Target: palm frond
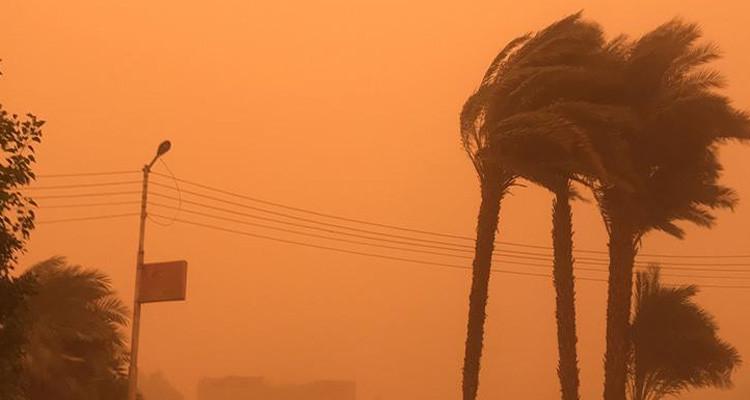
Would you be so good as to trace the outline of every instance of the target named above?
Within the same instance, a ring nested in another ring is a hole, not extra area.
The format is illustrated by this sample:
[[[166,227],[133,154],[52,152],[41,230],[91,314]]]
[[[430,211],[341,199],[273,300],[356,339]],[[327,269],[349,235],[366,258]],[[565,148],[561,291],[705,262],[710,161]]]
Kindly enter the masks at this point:
[[[61,398],[85,398],[87,392],[100,389],[93,386],[99,382],[107,383],[117,378],[126,365],[127,353],[125,336],[122,331],[128,322],[128,310],[113,290],[109,277],[99,271],[68,264],[63,257],[55,257],[29,268],[26,274],[34,277],[37,283],[37,292],[28,300],[28,312],[24,319],[29,340],[24,363],[24,383],[31,399],[46,398],[52,393]]]
[[[631,392],[634,400],[657,399],[669,395],[674,395],[691,388],[711,387],[730,388],[732,372],[742,363],[737,350],[717,336],[718,327],[713,317],[694,302],[693,298],[698,292],[698,287],[694,285],[675,287],[666,287],[661,284],[658,266],[636,275],[636,298],[631,337],[633,342]]]
[[[716,144],[732,140],[750,140],[750,119],[745,112],[735,109],[727,97],[717,92],[726,83],[722,75],[708,66],[721,55],[717,46],[700,42],[702,34],[699,26],[676,19],[661,26],[632,43],[621,39],[612,44],[613,52],[623,57],[624,73],[624,91],[629,93],[622,106],[632,109],[637,123],[622,131],[628,147],[633,174],[628,181],[636,182],[635,191],[629,194],[617,185],[600,185],[596,195],[606,222],[615,217],[633,224],[644,233],[654,228],[680,238],[684,236],[684,230],[678,226],[681,220],[709,228],[714,222],[713,210],[733,207],[737,201],[733,191],[719,184],[721,165],[716,155]]]

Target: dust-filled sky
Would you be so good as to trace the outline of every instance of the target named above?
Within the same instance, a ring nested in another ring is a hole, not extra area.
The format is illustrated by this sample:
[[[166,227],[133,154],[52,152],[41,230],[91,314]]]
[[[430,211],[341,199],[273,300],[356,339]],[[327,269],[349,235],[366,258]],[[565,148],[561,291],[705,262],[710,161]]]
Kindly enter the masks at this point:
[[[475,174],[459,144],[458,112],[498,49],[510,39],[580,9],[603,25],[609,34],[640,34],[677,15],[702,24],[707,38],[720,43],[725,57],[718,65],[729,79],[728,92],[741,108],[750,108],[750,57],[747,50],[749,5],[742,1],[543,1],[228,1],[70,1],[4,0],[0,6],[0,103],[16,112],[32,111],[48,121],[37,170],[42,174],[140,169],[162,139],[172,139],[173,149],[164,159],[176,176],[273,201],[339,215],[428,230],[472,235],[479,198]],[[360,400],[456,399],[459,392],[470,274],[465,271],[336,253],[176,223],[165,227],[149,222],[146,241],[146,261],[185,259],[190,262],[187,302],[145,305],[142,327],[141,368],[146,372],[160,370],[192,400],[199,378],[229,375],[261,375],[283,383],[335,378],[357,380]],[[553,290],[549,279],[496,274],[492,277],[480,393],[481,398],[552,399],[558,395]],[[137,217],[38,225],[23,266],[55,255],[108,272],[121,296],[131,302],[137,241]],[[726,167],[724,182],[736,188],[742,201],[734,213],[721,212],[717,227],[709,231],[691,228],[685,242],[654,233],[646,237],[643,252],[706,255],[750,253],[750,184],[747,180],[749,149],[734,145],[721,150]],[[585,281],[578,284],[579,345],[583,398],[601,395],[604,332],[605,284]],[[518,187],[502,206],[500,240],[550,246],[550,195],[541,189]],[[749,290],[705,289],[698,300],[717,317],[723,335],[750,360]],[[137,212],[137,205],[44,209],[44,205],[76,204],[101,201],[138,201],[138,195],[109,198],[41,200],[40,220]],[[573,208],[577,249],[605,249],[606,239],[594,204],[580,202]],[[434,261],[442,258],[315,239],[181,213],[181,218],[306,242]],[[721,400],[750,398],[750,366],[738,372],[734,392],[704,391],[684,398]],[[139,180],[139,175],[45,180],[40,185]],[[138,185],[71,191],[81,193],[139,189]],[[704,284],[741,284],[750,282],[701,279]],[[545,272],[537,268],[506,265],[505,269]],[[447,259],[468,266],[470,260]]]

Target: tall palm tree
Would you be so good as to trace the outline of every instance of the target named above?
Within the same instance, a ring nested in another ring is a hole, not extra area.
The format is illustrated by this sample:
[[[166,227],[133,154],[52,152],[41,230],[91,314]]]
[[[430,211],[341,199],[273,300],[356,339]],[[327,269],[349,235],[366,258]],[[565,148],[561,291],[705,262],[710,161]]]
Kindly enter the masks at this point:
[[[733,207],[736,201],[735,192],[717,182],[722,168],[716,153],[716,145],[730,140],[750,138],[750,120],[746,114],[735,109],[727,98],[716,92],[725,82],[717,71],[706,68],[707,64],[719,57],[716,46],[698,43],[702,33],[697,25],[672,20],[630,44],[620,39],[616,46],[621,57],[622,89],[613,94],[611,101],[629,109],[634,118],[620,129],[628,147],[627,157],[631,160],[634,176],[632,188],[602,181],[595,192],[609,236],[609,285],[608,289],[604,400],[625,400],[629,342],[627,338],[632,296],[634,263],[642,237],[651,230],[659,230],[681,239],[685,233],[676,223],[686,221],[708,228],[714,224],[713,210]]]
[[[552,211],[553,269],[553,281],[556,293],[556,315],[559,359],[558,373],[563,400],[578,399],[579,384],[576,346],[577,340],[575,314],[575,285],[573,269],[573,237],[571,203],[578,195],[571,186],[574,181],[590,186],[599,181],[614,182],[623,187],[629,187],[630,164],[622,155],[622,148],[625,144],[619,134],[608,127],[609,120],[596,120],[599,113],[613,115],[623,111],[613,107],[590,102],[562,100],[543,109],[517,115],[500,123],[492,134],[492,154],[508,170],[549,190],[554,196]],[[591,57],[585,69],[590,75],[599,70],[601,76],[605,76],[610,60],[607,48],[601,47],[599,59]],[[590,84],[582,84],[590,94],[604,93],[611,89],[611,85],[600,80],[592,80]]]
[[[473,400],[477,395],[490,272],[501,201],[523,171],[499,153],[497,137],[518,135],[527,138],[523,133],[567,130],[556,144],[569,152],[578,151],[579,145],[589,143],[580,137],[571,139],[573,125],[560,118],[551,107],[562,102],[572,102],[590,99],[596,91],[574,90],[592,82],[587,66],[595,59],[600,59],[603,41],[601,29],[595,24],[583,21],[579,13],[570,16],[533,35],[524,35],[513,40],[500,52],[488,69],[476,93],[467,100],[461,114],[461,133],[463,145],[479,176],[481,200],[477,226],[477,235],[471,288],[463,374],[463,399]],[[562,325],[560,375],[564,398],[570,400],[578,398],[578,381],[572,277],[572,245],[563,243],[558,245],[558,272],[555,279],[562,294],[559,298],[562,312],[558,320]],[[555,208],[561,222],[557,236],[570,238],[570,218],[569,201],[563,197],[570,195],[567,175],[553,179],[563,200]],[[589,169],[600,169],[600,162],[585,163]],[[534,175],[526,170],[525,178]],[[565,217],[566,212],[568,224],[566,234]],[[517,156],[521,152],[508,152]],[[584,149],[581,153],[592,154]],[[588,162],[597,157],[589,157]],[[548,170],[545,177],[551,176]]]
[[[630,337],[632,343],[630,389],[632,400],[658,400],[667,396],[674,396],[690,388],[712,387],[727,388],[732,386],[731,374],[741,363],[740,356],[734,347],[717,337],[718,328],[712,316],[695,303],[692,298],[698,291],[697,286],[666,287],[661,284],[659,268],[654,267],[646,271],[637,273],[634,312]]]
[[[28,344],[24,356],[22,380],[28,400],[55,399],[97,400],[115,398],[124,387],[128,354],[123,329],[129,320],[127,308],[114,292],[108,277],[98,271],[67,265],[63,258],[58,257],[36,264],[23,274],[32,277],[36,283],[35,294],[29,297],[27,311],[23,319]]]

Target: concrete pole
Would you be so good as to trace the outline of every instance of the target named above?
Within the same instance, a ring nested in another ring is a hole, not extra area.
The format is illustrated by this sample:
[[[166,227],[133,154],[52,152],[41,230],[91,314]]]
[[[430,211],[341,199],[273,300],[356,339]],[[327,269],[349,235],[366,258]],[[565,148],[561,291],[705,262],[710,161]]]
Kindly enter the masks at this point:
[[[140,219],[140,224],[138,248],[136,267],[136,273],[133,306],[131,345],[128,387],[128,400],[136,400],[137,391],[138,369],[138,358],[141,305],[139,298],[142,268],[144,263],[144,248],[145,228],[147,216],[147,203],[148,181],[151,165],[146,165],[143,169],[143,180]]]

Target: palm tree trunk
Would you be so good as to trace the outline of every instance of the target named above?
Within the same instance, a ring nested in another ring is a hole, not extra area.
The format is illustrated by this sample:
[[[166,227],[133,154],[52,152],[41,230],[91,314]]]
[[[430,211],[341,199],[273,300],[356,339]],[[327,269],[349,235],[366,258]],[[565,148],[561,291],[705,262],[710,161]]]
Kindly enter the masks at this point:
[[[503,190],[493,182],[482,183],[482,198],[479,211],[471,290],[469,300],[469,308],[463,372],[463,400],[475,400],[477,396],[481,357],[483,345],[484,326],[488,296],[488,289],[495,236],[498,224],[500,206]]]
[[[632,294],[634,261],[636,252],[636,232],[629,224],[613,220],[610,229],[609,257],[610,255],[607,316],[605,366],[604,400],[625,400],[626,394],[627,368],[630,342],[628,336]]]
[[[575,289],[573,269],[572,238],[572,218],[570,204],[570,191],[567,184],[564,189],[558,190],[553,205],[553,228],[554,268],[553,275],[556,294],[556,315],[559,359],[558,372],[561,388],[562,400],[579,400],[579,374],[577,354],[576,314],[575,309]]]

